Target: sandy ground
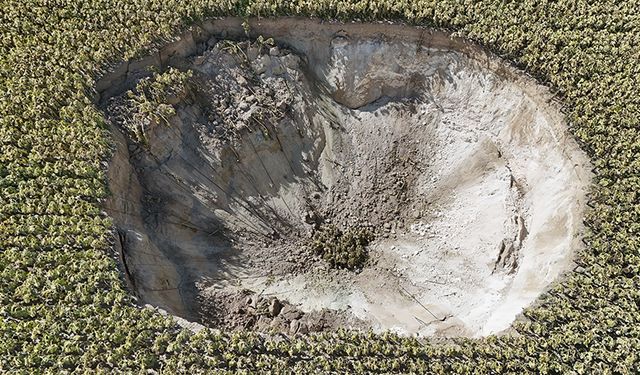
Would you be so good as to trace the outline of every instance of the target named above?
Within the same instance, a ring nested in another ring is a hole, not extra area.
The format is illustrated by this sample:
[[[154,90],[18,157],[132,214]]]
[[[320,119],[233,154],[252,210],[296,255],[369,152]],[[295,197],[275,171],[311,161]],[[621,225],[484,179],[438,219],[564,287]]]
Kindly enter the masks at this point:
[[[118,129],[129,119],[130,106],[122,94],[103,99],[105,111],[114,128],[115,154],[109,172],[113,195],[106,208],[115,219],[119,235],[117,246],[131,287],[143,301],[182,317],[225,328],[275,329],[291,333],[350,327],[428,336],[482,336],[502,331],[555,279],[572,268],[572,255],[579,247],[586,190],[590,181],[588,161],[566,130],[567,126],[547,90],[477,48],[427,30],[392,25],[322,24],[307,20],[253,21],[252,34],[273,36],[279,47],[242,42],[233,51],[222,38],[238,36],[237,20],[212,21],[202,27],[215,37],[194,45],[191,52],[171,59],[171,66],[195,71],[191,93],[175,106],[177,112],[169,126],[158,125],[148,128],[149,146],[143,148]],[[376,232],[368,263],[360,272],[332,269],[304,247],[319,221],[343,227],[368,226]],[[134,84],[138,76],[133,73],[126,84]]]

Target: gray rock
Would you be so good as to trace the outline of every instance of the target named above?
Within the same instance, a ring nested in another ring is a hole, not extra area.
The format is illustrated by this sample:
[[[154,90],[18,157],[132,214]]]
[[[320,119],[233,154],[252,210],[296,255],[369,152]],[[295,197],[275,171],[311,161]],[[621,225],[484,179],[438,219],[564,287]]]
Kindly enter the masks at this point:
[[[291,305],[286,305],[279,314],[285,319],[292,320],[296,320],[301,318],[304,314],[302,312]]]
[[[242,101],[238,106],[239,109],[243,111],[245,111],[249,108],[250,104],[248,102]]]
[[[281,56],[281,61],[287,68],[292,69],[296,69],[299,67],[301,59],[296,55],[290,54],[282,57]]]
[[[308,327],[305,323],[299,322],[299,324],[298,328],[297,333],[301,334],[305,334],[309,333],[309,331]]]
[[[253,68],[256,73],[259,74],[265,73],[271,65],[272,62],[270,56],[266,55],[265,55],[258,57],[252,65]]]
[[[286,67],[279,61],[277,61],[275,65],[272,68],[272,73],[275,75],[281,75],[285,73],[286,71]]]
[[[214,37],[210,37],[207,42],[207,46],[212,47],[214,47],[218,42],[218,40]]]
[[[292,320],[290,323],[289,328],[289,332],[291,335],[295,334],[299,331],[300,327],[300,322],[297,320]]]
[[[271,322],[269,325],[270,328],[273,328],[279,330],[285,329],[285,330],[289,328],[286,324],[285,326],[286,322],[283,319],[279,317],[275,317]]]
[[[271,300],[269,307],[269,313],[272,317],[276,317],[281,311],[283,307],[282,303],[276,298],[275,298]]]
[[[238,74],[237,79],[236,79],[239,85],[244,87],[245,86],[249,83],[247,81],[243,76],[239,75]]]
[[[253,61],[258,57],[259,53],[259,49],[256,47],[249,47],[246,54],[247,54],[247,58],[251,61]]]

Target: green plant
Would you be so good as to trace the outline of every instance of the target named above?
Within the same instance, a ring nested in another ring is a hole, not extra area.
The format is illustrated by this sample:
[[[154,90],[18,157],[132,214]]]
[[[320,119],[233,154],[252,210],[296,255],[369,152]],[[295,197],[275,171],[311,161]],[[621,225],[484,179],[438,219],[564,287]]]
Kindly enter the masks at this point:
[[[332,373],[533,373],[537,374],[594,373],[627,374],[640,372],[640,287],[640,81],[638,77],[640,26],[637,1],[560,1],[349,0],[287,1],[265,0],[149,0],[93,0],[57,3],[7,0],[0,4],[0,256],[0,373],[206,373],[211,372]],[[527,318],[514,326],[518,335],[449,341],[443,344],[393,335],[350,332],[327,333],[287,339],[205,330],[195,334],[180,329],[173,321],[152,310],[137,307],[123,285],[111,253],[111,222],[102,212],[100,203],[107,195],[103,163],[109,159],[109,134],[94,101],[94,79],[124,60],[144,56],[194,24],[213,16],[264,16],[311,16],[329,20],[394,20],[455,31],[455,35],[470,38],[517,65],[553,89],[562,104],[573,133],[594,162],[594,177],[586,223],[585,248],[576,257],[577,269],[549,291],[539,303],[523,312]]]
[[[260,35],[259,35],[256,40],[259,49],[268,48],[275,46],[275,42],[273,38],[266,38],[265,40],[264,36]]]
[[[173,104],[179,102],[181,97],[187,94],[188,90],[188,83],[193,74],[191,71],[183,72],[171,67],[166,72],[160,73],[154,72],[153,76],[141,79],[133,90],[127,92],[131,108],[133,112],[132,121],[125,123],[133,138],[140,143],[146,144],[148,142],[145,131],[148,127],[160,124],[169,125],[169,119],[176,114]]]
[[[338,268],[345,268],[351,270],[361,269],[368,258],[367,246],[373,238],[372,232],[365,228],[351,228],[344,232],[334,225],[328,225],[323,227],[314,234],[310,244],[310,249],[315,253],[319,255],[333,267]]]

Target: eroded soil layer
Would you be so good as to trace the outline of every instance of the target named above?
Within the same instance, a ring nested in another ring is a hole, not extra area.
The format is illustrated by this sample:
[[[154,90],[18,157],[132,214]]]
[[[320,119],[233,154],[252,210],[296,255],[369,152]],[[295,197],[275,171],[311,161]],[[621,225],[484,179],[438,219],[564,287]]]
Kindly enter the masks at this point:
[[[438,32],[395,25],[333,24],[297,19],[251,21],[248,39],[237,19],[211,21],[146,60],[129,64],[100,83],[106,116],[114,128],[115,152],[108,174],[113,195],[106,206],[118,229],[117,246],[128,282],[142,301],[187,319],[226,329],[254,329],[301,333],[346,327],[424,335],[479,336],[503,331],[554,279],[572,267],[572,254],[578,247],[590,169],[547,90],[479,49]],[[368,228],[375,234],[365,266],[355,271],[332,268],[307,247],[315,231],[327,223],[342,228]],[[147,79],[146,64],[191,74],[182,88],[167,91],[161,116],[141,117],[139,105],[127,91]]]

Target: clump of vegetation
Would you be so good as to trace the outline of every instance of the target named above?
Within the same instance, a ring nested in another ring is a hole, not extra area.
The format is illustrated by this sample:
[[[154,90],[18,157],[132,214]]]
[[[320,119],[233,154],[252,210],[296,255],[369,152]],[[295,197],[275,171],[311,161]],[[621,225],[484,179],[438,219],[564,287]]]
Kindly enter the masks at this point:
[[[126,122],[126,126],[134,140],[143,144],[147,144],[146,130],[151,126],[158,124],[169,125],[169,119],[176,114],[174,106],[177,103],[185,96],[188,91],[188,84],[189,80],[192,76],[192,71],[183,72],[172,67],[162,73],[154,72],[153,76],[144,78],[139,81],[134,90],[131,90],[127,93],[131,107],[133,111],[131,121]]]
[[[0,3],[0,301],[0,372],[31,373],[205,373],[209,372],[336,373],[640,373],[640,313],[637,284],[640,279],[640,177],[640,113],[638,70],[640,30],[637,1],[513,1],[371,1],[357,0],[277,1],[273,0],[177,1],[92,0],[83,2],[51,2],[5,1]],[[458,340],[450,346],[391,334],[378,335],[343,331],[285,340],[252,334],[203,330],[196,334],[179,330],[168,317],[134,306],[110,255],[112,233],[110,220],[101,214],[100,203],[107,193],[102,163],[110,153],[102,116],[88,96],[95,79],[111,63],[138,56],[201,19],[221,15],[244,16],[296,15],[349,20],[396,20],[453,30],[493,50],[552,87],[562,101],[573,131],[594,161],[594,183],[586,219],[585,248],[575,256],[579,267],[551,289],[544,300],[523,312],[527,319],[515,324],[516,335],[501,335],[482,340]]]
[[[365,228],[351,228],[344,232],[334,225],[326,225],[314,234],[310,246],[312,251],[319,255],[334,268],[345,268],[351,270],[361,269],[368,258],[367,245],[373,240],[373,235],[371,231]]]
[[[247,52],[250,48],[257,48],[258,53],[261,54],[266,50],[275,46],[276,46],[275,42],[273,38],[266,38],[260,34],[256,39],[255,42],[251,41],[245,41],[223,40],[221,43],[221,49],[231,54],[240,58],[243,63],[250,63],[249,58]]]

